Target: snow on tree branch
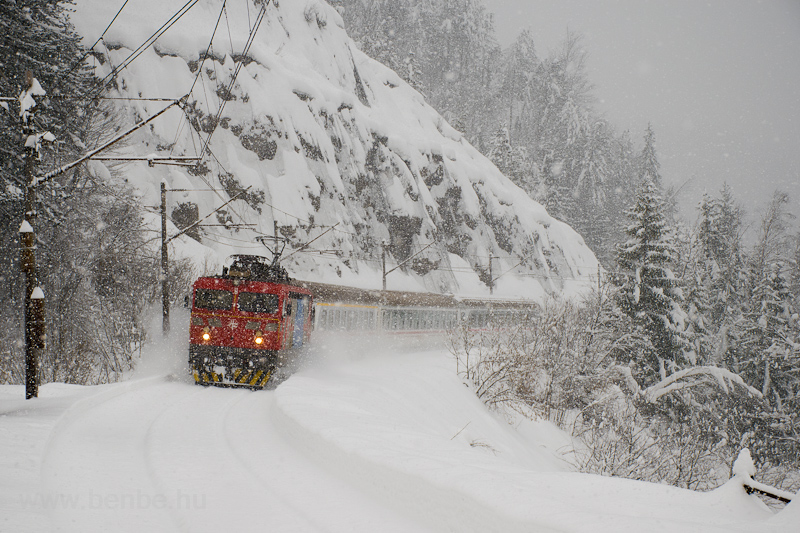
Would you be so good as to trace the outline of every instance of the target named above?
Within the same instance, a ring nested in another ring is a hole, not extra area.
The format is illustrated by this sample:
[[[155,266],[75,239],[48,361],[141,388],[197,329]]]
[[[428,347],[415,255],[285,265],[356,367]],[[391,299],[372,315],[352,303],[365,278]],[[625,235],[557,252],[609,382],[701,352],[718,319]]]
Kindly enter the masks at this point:
[[[645,399],[648,403],[655,404],[662,397],[673,392],[703,385],[717,385],[725,394],[731,394],[732,390],[739,386],[749,394],[757,398],[762,398],[761,392],[745,383],[740,376],[723,368],[712,366],[699,366],[687,368],[674,373],[647,388],[642,389],[632,375],[630,368],[618,365],[613,368],[624,380],[627,386],[632,393]]]
[[[29,110],[36,106],[37,102],[35,101],[34,96],[42,96],[46,95],[46,91],[42,87],[36,78],[31,78],[26,89],[23,90],[19,97],[20,111],[20,117],[23,118],[27,117]]]

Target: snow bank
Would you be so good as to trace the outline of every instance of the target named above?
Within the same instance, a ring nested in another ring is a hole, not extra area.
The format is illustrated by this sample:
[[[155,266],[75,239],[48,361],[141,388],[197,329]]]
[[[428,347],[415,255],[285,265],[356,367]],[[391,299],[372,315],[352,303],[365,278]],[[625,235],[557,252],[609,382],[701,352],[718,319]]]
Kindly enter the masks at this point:
[[[270,392],[197,387],[160,374],[109,385],[89,387],[49,384],[42,387],[39,400],[25,400],[22,386],[0,386],[0,529],[11,531],[201,531],[262,531],[266,526],[282,531],[408,531],[737,532],[796,532],[798,511],[796,501],[775,516],[735,479],[713,492],[697,493],[672,487],[575,473],[558,451],[567,438],[548,423],[523,424],[518,430],[488,410],[454,374],[454,363],[444,349],[408,352],[407,345],[369,336],[360,343],[349,336],[317,344],[307,367]],[[168,362],[175,356],[164,346],[148,354]]]
[[[575,473],[553,445],[564,440],[555,435],[552,427],[531,425],[519,432],[484,408],[469,387],[457,380],[449,355],[441,350],[411,355],[386,351],[365,361],[354,355],[353,342],[347,356],[330,355],[320,364],[296,375],[276,389],[276,417],[295,443],[351,481],[427,521],[435,520],[442,529],[462,531],[747,531],[760,528],[770,515],[763,505],[731,487],[704,494],[647,483]]]

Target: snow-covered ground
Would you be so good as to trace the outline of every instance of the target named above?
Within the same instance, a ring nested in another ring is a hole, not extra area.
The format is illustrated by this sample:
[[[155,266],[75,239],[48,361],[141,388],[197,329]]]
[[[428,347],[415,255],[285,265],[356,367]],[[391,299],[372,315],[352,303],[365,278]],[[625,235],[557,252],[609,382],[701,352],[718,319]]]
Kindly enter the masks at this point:
[[[514,427],[487,410],[455,374],[454,363],[441,343],[424,346],[395,345],[390,339],[317,337],[302,367],[273,390],[253,391],[197,387],[190,383],[184,361],[184,331],[173,330],[172,342],[150,347],[136,373],[123,383],[91,387],[50,384],[41,387],[40,399],[25,401],[22,386],[0,386],[0,531],[545,531],[800,531],[800,506],[796,503],[775,515],[733,483],[706,494],[666,486],[574,473],[561,454],[567,438],[548,423],[526,423]]]

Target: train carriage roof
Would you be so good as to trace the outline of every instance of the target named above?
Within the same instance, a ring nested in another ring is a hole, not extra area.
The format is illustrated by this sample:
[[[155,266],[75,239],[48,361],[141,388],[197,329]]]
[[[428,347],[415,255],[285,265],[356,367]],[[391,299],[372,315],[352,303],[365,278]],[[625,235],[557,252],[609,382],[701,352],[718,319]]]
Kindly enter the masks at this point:
[[[333,303],[375,305],[394,307],[439,307],[443,308],[460,307],[497,307],[523,309],[528,309],[536,304],[529,301],[515,301],[486,299],[460,298],[455,296],[431,293],[402,291],[390,291],[363,289],[315,282],[295,280],[296,285],[309,289],[313,293],[316,303]]]

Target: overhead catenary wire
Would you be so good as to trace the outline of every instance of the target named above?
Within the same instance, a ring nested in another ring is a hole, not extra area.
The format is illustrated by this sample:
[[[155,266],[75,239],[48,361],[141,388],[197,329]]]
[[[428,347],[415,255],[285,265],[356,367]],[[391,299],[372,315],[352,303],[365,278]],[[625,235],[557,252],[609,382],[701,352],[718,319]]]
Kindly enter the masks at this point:
[[[198,80],[202,74],[205,61],[208,58],[212,48],[213,41],[220,23],[224,11],[225,13],[225,8],[227,0],[223,0],[222,6],[207,46],[206,51],[201,59],[200,63],[197,68],[197,72],[195,76],[192,84],[189,90],[189,94],[192,94]],[[170,153],[173,151],[183,127],[183,121],[178,127],[172,146]]]
[[[194,6],[198,0],[189,0],[163,24],[130,54],[121,64],[116,67],[100,81],[102,91],[107,81],[136,60],[143,51],[152,44]],[[262,6],[254,24],[249,19],[249,5],[248,9],[248,24],[250,28],[250,34],[234,73],[227,89],[227,94],[231,91],[265,14],[270,0],[267,0]],[[233,46],[229,22],[227,17],[226,0],[222,5],[210,40],[189,92],[193,91],[202,72],[202,66],[205,60],[209,55],[213,45],[213,41],[223,14],[225,13],[231,47]],[[214,128],[209,134],[200,153],[210,152],[208,145],[219,121],[227,100],[223,98],[220,103],[214,122]],[[101,96],[95,93],[94,98],[112,100],[145,101],[172,101],[168,98],[120,97]],[[126,0],[90,49],[94,48],[103,38],[109,29],[119,16],[129,0]],[[316,226],[309,221],[291,214],[272,205],[268,206],[273,209],[306,224],[311,227]],[[227,171],[216,156],[212,154],[214,159],[227,174]],[[239,219],[244,220],[242,216],[236,210],[230,209]],[[354,233],[337,228],[337,232],[354,235]],[[176,134],[176,141],[172,144],[173,150],[180,132],[180,128]],[[79,97],[73,97],[69,99],[83,100]],[[188,121],[185,108],[181,106]],[[210,188],[210,183],[204,179]]]
[[[202,153],[204,153],[219,123],[225,106],[227,102],[227,96],[230,95],[240,71],[245,62],[247,56],[260,26],[266,13],[266,10],[271,0],[267,0],[262,6],[255,23],[249,34],[248,39],[245,45],[240,58],[233,75],[225,91],[222,95],[219,108],[212,125],[212,129],[209,133],[203,147]]]
[[[103,39],[105,35],[119,16],[127,4],[129,0],[125,0],[124,2],[112,19],[97,39],[82,55],[69,70],[66,74],[59,76],[60,80],[69,76],[86,58],[94,49],[95,46]]]
[[[198,0],[189,0],[160,27],[132,52],[128,56],[123,62],[115,67],[96,84],[100,87],[93,96],[98,96],[105,89],[108,82],[116,76],[119,72],[127,67],[134,61],[162,35],[168,30],[190,10],[200,1]]]

